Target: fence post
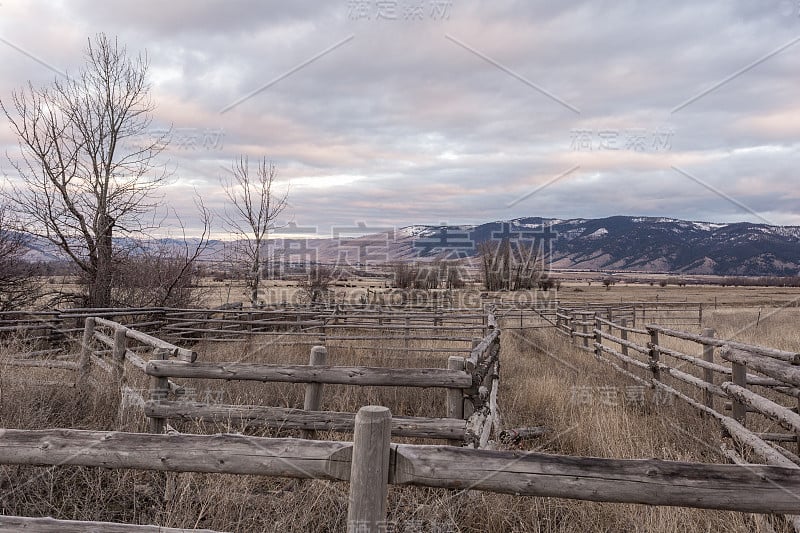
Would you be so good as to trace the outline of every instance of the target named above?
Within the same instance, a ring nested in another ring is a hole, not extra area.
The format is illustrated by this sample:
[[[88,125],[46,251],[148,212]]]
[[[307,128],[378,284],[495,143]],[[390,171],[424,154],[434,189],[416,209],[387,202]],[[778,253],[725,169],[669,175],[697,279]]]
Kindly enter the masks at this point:
[[[707,344],[703,344],[703,358],[705,362],[714,363],[714,346]],[[714,410],[714,395],[709,391],[704,391],[704,405]],[[714,370],[707,368],[703,368],[703,379],[708,383],[714,385]],[[715,334],[715,330],[711,328],[704,328],[701,334],[705,337],[714,338]]]
[[[409,347],[410,347],[409,343],[410,329],[410,318],[407,316],[405,319],[404,340],[404,344],[406,356],[408,356],[409,352]]]
[[[568,322],[570,338],[571,344],[575,345],[575,338],[576,340],[575,334],[576,330],[575,329],[575,315],[573,311],[570,311],[568,315]]]
[[[463,419],[467,420],[471,417],[474,412],[474,404],[471,398],[469,402],[462,398],[462,403],[463,407],[462,409]],[[472,351],[479,345],[483,338],[475,337],[472,341]],[[472,392],[468,391],[463,395],[465,396]],[[478,389],[475,388],[470,391],[475,391]],[[478,386],[473,384],[473,388]]]
[[[596,344],[595,349],[595,355],[597,359],[601,359],[603,356],[601,346],[603,342],[603,338],[601,333],[602,329],[602,323],[600,322],[600,318],[598,314],[595,314],[595,326],[594,339]]]
[[[464,415],[464,389],[446,389],[447,412],[445,417],[462,420],[467,419]],[[453,355],[449,357],[447,367],[450,370],[465,371],[465,362],[463,357]],[[463,443],[458,440],[451,440],[449,444],[457,446]]]
[[[746,366],[738,363],[732,362],[732,379],[733,383],[745,388],[747,387],[746,380]],[[747,410],[746,405],[734,398],[732,402],[732,417],[746,427],[746,416]]]
[[[125,383],[125,355],[127,348],[127,328],[123,327],[119,327],[114,330],[114,343],[112,351],[113,379],[115,390],[118,394],[118,418],[121,423],[125,422],[124,411],[125,413],[125,395],[123,391],[123,386]]]
[[[446,389],[447,393],[447,418],[459,419],[463,419],[464,410],[463,407],[463,393],[461,389]],[[448,358],[447,368],[450,370],[463,371],[465,370],[464,358],[459,356],[453,355]]]
[[[586,315],[581,315],[582,321],[581,319],[582,324],[583,342],[583,346],[587,351],[589,348],[588,327],[586,318]]]
[[[89,374],[91,369],[92,342],[94,334],[95,325],[95,321],[94,317],[88,317],[85,321],[81,349],[76,382],[76,389],[85,391],[88,381]]]
[[[654,380],[660,381],[659,355],[659,338],[658,331],[648,328],[650,336],[650,347],[649,356],[651,369]]]
[[[304,410],[309,411],[316,411],[320,410],[323,386],[321,383],[309,383],[305,385]],[[327,350],[325,346],[313,346],[310,352],[309,365],[314,366],[323,366],[327,364]],[[302,434],[304,438],[313,438],[316,432],[312,430],[303,430]]]
[[[701,302],[698,307],[698,325],[702,325],[703,313],[703,305]]]
[[[169,386],[167,377],[159,377],[153,376],[151,379],[150,400],[157,401],[165,399],[167,395]],[[166,422],[165,418],[159,418],[151,417],[149,422],[150,432],[160,434],[164,433]],[[171,350],[163,348],[156,348],[153,352],[153,360],[168,360]]]
[[[379,406],[364,406],[356,413],[353,441],[347,523],[347,531],[352,533],[366,531],[381,531],[385,526],[388,491],[388,482],[390,451],[391,415],[389,408]]]
[[[114,332],[114,343],[112,351],[112,360],[114,372],[113,376],[116,387],[121,390],[122,381],[124,374],[124,369],[125,353],[127,349],[127,338],[126,336],[127,328],[123,327],[117,327]]]
[[[624,340],[628,340],[628,336],[627,327],[627,318],[623,317],[620,320],[620,327],[621,325],[620,334],[620,338]],[[628,356],[628,346],[622,343],[620,350],[623,355]],[[622,368],[628,371],[629,367],[627,361],[622,361]]]

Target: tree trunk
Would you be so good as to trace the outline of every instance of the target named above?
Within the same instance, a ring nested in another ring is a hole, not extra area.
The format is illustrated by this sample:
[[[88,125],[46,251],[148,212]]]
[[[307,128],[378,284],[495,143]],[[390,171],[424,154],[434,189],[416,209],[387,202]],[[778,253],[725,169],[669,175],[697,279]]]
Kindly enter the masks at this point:
[[[251,293],[250,298],[252,307],[258,307],[259,303],[258,299],[259,297],[259,288],[261,276],[261,262],[260,258],[261,248],[261,240],[256,238],[255,249],[251,271]]]
[[[97,260],[95,272],[93,272],[90,281],[88,307],[111,307],[112,269],[112,257],[113,245],[112,243],[114,222],[112,218],[107,215],[103,215],[100,219],[99,230],[97,240]]]

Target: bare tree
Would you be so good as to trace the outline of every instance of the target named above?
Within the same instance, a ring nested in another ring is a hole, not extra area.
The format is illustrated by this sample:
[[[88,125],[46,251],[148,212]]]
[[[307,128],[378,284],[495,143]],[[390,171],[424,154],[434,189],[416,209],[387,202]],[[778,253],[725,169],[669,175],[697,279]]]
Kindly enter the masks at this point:
[[[236,242],[238,261],[248,264],[248,285],[250,289],[250,300],[253,307],[258,305],[259,289],[269,232],[277,227],[276,220],[287,204],[288,190],[278,192],[276,184],[277,170],[274,164],[265,158],[259,160],[255,169],[255,176],[251,171],[247,156],[242,156],[232,164],[230,178],[221,180],[224,190],[232,208],[226,211],[223,217],[228,230],[236,236]]]
[[[477,247],[483,269],[483,279],[485,288],[490,291],[505,290],[526,290],[535,287],[543,271],[543,260],[534,244],[521,241],[511,242],[507,239],[500,240],[488,240],[479,243]]]
[[[154,159],[165,148],[166,136],[139,143],[150,125],[153,106],[147,81],[148,61],[144,54],[129,58],[126,48],[102,33],[88,42],[85,64],[76,76],[56,80],[49,86],[38,88],[29,83],[27,87],[13,93],[11,104],[0,100],[0,105],[18,139],[22,159],[11,161],[21,180],[21,185],[10,184],[4,194],[13,201],[13,208],[28,232],[45,238],[77,265],[88,283],[87,306],[105,307],[111,303],[112,267],[116,236],[145,230],[143,215],[155,206],[154,192],[167,176],[165,171],[156,167]]]
[[[0,204],[0,311],[5,311],[21,309],[35,302],[39,295],[42,283],[38,276],[39,272],[37,267],[26,260],[28,250],[25,235],[10,229],[9,219],[4,206]]]
[[[324,302],[329,296],[329,287],[334,280],[333,270],[328,267],[314,264],[310,266],[306,277],[303,278],[297,283],[303,297],[307,302],[312,304]]]
[[[132,307],[193,307],[200,303],[202,296],[196,289],[198,260],[209,244],[212,220],[212,214],[203,203],[199,197],[196,202],[202,225],[202,234],[193,240],[187,236],[184,224],[176,214],[181,234],[181,239],[155,239],[143,242],[138,242],[116,266],[114,270],[114,304]]]

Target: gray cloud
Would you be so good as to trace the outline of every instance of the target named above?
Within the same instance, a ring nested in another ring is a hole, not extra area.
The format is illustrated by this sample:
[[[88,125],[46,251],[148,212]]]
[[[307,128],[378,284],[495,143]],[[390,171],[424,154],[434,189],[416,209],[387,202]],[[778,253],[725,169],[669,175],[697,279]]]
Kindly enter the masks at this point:
[[[432,16],[433,1],[426,1],[422,20],[403,20],[404,1],[398,1],[397,20],[375,20],[376,2],[366,1],[370,20],[353,20],[353,2],[122,2],[26,3],[5,0],[0,8],[0,36],[59,68],[75,69],[86,37],[98,31],[119,35],[132,51],[146,49],[150,58],[157,126],[174,126],[178,131],[225,132],[218,146],[173,147],[166,153],[179,181],[165,192],[168,200],[190,221],[193,209],[186,193],[194,186],[218,209],[224,205],[217,178],[238,153],[275,159],[282,178],[292,183],[291,204],[296,222],[321,228],[358,221],[394,225],[428,222],[474,222],[523,216],[589,217],[622,214],[670,216],[713,221],[755,220],[752,214],[672,170],[674,164],[776,223],[800,223],[797,168],[800,107],[796,102],[798,42],[675,112],[670,111],[800,35],[799,5],[793,0],[686,2],[449,2],[444,21]],[[56,74],[0,42],[0,98],[28,81],[44,84]],[[219,111],[351,36],[352,40],[294,72],[221,115]],[[509,203],[575,165],[581,169],[510,208]],[[649,136],[644,151],[634,152],[624,145],[633,130]],[[574,145],[575,131],[590,132],[592,150],[578,150]],[[651,137],[659,130],[670,130],[669,146],[654,150]],[[0,123],[0,145],[13,155],[15,141]],[[513,75],[521,77],[580,110],[577,114]],[[600,149],[601,134],[615,134],[618,150]],[[453,42],[466,43],[477,55]]]

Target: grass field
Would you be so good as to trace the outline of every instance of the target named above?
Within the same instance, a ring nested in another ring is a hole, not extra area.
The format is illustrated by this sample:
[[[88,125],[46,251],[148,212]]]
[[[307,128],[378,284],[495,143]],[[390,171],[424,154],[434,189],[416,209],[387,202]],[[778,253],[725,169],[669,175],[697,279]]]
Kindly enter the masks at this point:
[[[719,451],[719,425],[701,417],[677,399],[664,398],[644,390],[573,346],[550,329],[508,330],[502,334],[500,404],[505,427],[548,426],[550,434],[520,447],[550,453],[623,458],[656,458],[724,463]],[[241,476],[186,474],[169,476],[175,488],[165,500],[165,474],[72,467],[46,468],[5,466],[0,469],[0,511],[5,514],[155,524],[177,527],[202,527],[231,531],[343,531],[347,510],[347,484],[321,481],[302,481]],[[677,532],[723,531],[738,532],[766,531],[761,520],[741,513],[575,501],[429,489],[390,487],[388,520],[394,531],[499,531],[570,532],[598,531]],[[800,350],[800,334],[795,326],[800,318],[800,308],[780,306],[800,296],[800,290],[700,287],[656,287],[621,284],[608,290],[594,283],[562,286],[561,299],[576,295],[591,301],[699,300],[709,305],[702,325],[715,328],[720,336],[791,350]],[[79,397],[73,389],[30,385],[36,380],[57,378],[57,371],[0,367],[0,426],[10,428],[65,427],[107,429],[117,428],[114,392],[101,384],[91,397]],[[325,386],[322,409],[352,411],[365,404],[387,405],[395,415],[442,416],[445,408],[443,390]],[[302,407],[303,387],[289,384],[229,383],[213,389],[200,381],[187,383],[201,400],[208,396],[229,403]],[[200,345],[201,359],[305,363],[309,347],[254,345]],[[344,348],[330,349],[330,364],[398,365],[396,356],[377,348],[368,355]],[[242,426],[223,424],[212,426],[184,423],[175,425],[182,432],[241,431]],[[449,354],[414,356],[405,366],[443,367]],[[144,418],[140,418],[125,429],[144,431]],[[247,433],[274,437],[279,433],[249,428]],[[436,347],[435,341],[413,341],[414,346]],[[319,438],[348,439],[348,435],[329,433]],[[147,388],[144,376],[131,386]],[[15,352],[15,346],[5,346],[4,354]]]

